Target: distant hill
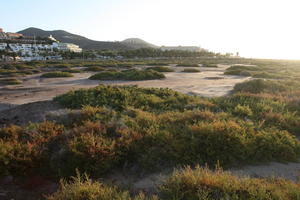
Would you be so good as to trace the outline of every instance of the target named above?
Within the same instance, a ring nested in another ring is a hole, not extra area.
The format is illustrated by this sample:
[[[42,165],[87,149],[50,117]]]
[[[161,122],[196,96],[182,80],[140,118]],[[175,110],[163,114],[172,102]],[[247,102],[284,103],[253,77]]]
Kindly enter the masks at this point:
[[[68,31],[60,30],[47,31],[40,29],[31,27],[24,30],[17,32],[27,36],[34,36],[47,37],[51,35],[55,38],[61,42],[68,43],[73,43],[78,45],[82,48],[86,50],[102,50],[106,49],[113,50],[127,50],[141,48],[155,48],[156,46],[148,43],[140,39],[132,38],[134,39],[128,39],[121,42],[116,42],[98,41],[92,40],[85,37],[67,32]]]
[[[158,47],[143,40],[138,38],[130,38],[125,40],[124,40],[120,43],[127,45],[128,45],[136,49],[143,48],[158,48]]]

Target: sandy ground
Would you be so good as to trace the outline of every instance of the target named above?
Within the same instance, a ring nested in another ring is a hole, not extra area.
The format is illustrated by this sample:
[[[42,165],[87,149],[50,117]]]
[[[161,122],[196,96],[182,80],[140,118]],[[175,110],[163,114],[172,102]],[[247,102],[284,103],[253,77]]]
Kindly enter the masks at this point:
[[[200,68],[201,72],[199,73],[181,73],[182,67],[174,67],[177,72],[165,73],[167,79],[161,80],[135,81],[96,81],[87,79],[93,73],[86,73],[74,74],[74,77],[70,78],[49,78],[51,79],[40,78],[40,74],[36,75],[28,76],[23,79],[23,84],[18,86],[0,86],[0,110],[4,110],[10,106],[7,104],[17,104],[17,105],[39,101],[51,100],[54,97],[73,89],[96,87],[98,84],[121,85],[137,85],[143,87],[164,87],[173,89],[180,92],[196,94],[201,96],[210,97],[226,95],[233,87],[237,83],[245,81],[248,77],[232,76],[226,76],[222,74],[228,66],[220,65],[220,68]]]
[[[262,165],[248,166],[243,167],[239,169],[233,169],[229,170],[232,174],[240,176],[247,176],[251,177],[260,178],[265,177],[263,178],[270,177],[278,177],[283,178],[294,181],[295,182],[299,181],[300,175],[300,164],[298,163],[284,163],[273,162],[266,164]]]

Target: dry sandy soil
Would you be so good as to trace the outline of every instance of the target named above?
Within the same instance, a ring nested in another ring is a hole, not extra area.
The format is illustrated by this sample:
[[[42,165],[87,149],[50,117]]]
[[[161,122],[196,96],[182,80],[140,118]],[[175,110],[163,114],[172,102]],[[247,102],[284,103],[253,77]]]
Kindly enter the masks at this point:
[[[233,87],[237,83],[245,81],[248,78],[237,76],[227,76],[223,75],[224,70],[229,66],[221,65],[219,68],[200,68],[201,72],[199,73],[181,73],[182,67],[174,67],[177,72],[165,73],[167,79],[161,80],[135,81],[97,81],[88,79],[92,73],[86,73],[74,74],[74,77],[68,78],[40,78],[40,75],[34,75],[25,77],[22,85],[14,86],[0,86],[0,110],[8,108],[9,104],[17,104],[17,105],[39,101],[51,100],[54,97],[73,89],[96,87],[98,84],[121,85],[137,85],[143,87],[165,87],[173,89],[180,92],[195,94],[208,97],[219,96],[226,95]]]

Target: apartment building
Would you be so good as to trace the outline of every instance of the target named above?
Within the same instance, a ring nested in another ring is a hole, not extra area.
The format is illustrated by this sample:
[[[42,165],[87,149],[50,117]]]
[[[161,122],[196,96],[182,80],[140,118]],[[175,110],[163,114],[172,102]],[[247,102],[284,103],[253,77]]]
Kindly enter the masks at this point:
[[[56,48],[61,51],[69,51],[78,53],[82,52],[82,49],[77,45],[70,43],[62,43],[56,42],[52,44],[54,48]]]
[[[7,43],[0,43],[0,50],[6,50],[7,46]]]

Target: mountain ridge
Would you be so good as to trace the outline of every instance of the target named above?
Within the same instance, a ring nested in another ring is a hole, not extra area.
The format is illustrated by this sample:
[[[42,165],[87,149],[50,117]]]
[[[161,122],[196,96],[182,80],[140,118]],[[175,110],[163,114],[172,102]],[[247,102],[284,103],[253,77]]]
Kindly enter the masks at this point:
[[[47,37],[51,35],[59,41],[61,42],[68,43],[73,43],[77,45],[78,45],[85,50],[127,50],[143,48],[157,48],[157,46],[156,46],[138,38],[132,38],[126,39],[120,42],[121,41],[114,42],[106,41],[102,41],[92,40],[83,36],[71,33],[64,30],[54,30],[48,31],[41,29],[33,27],[32,27],[25,29],[18,32],[26,36],[34,36]]]

